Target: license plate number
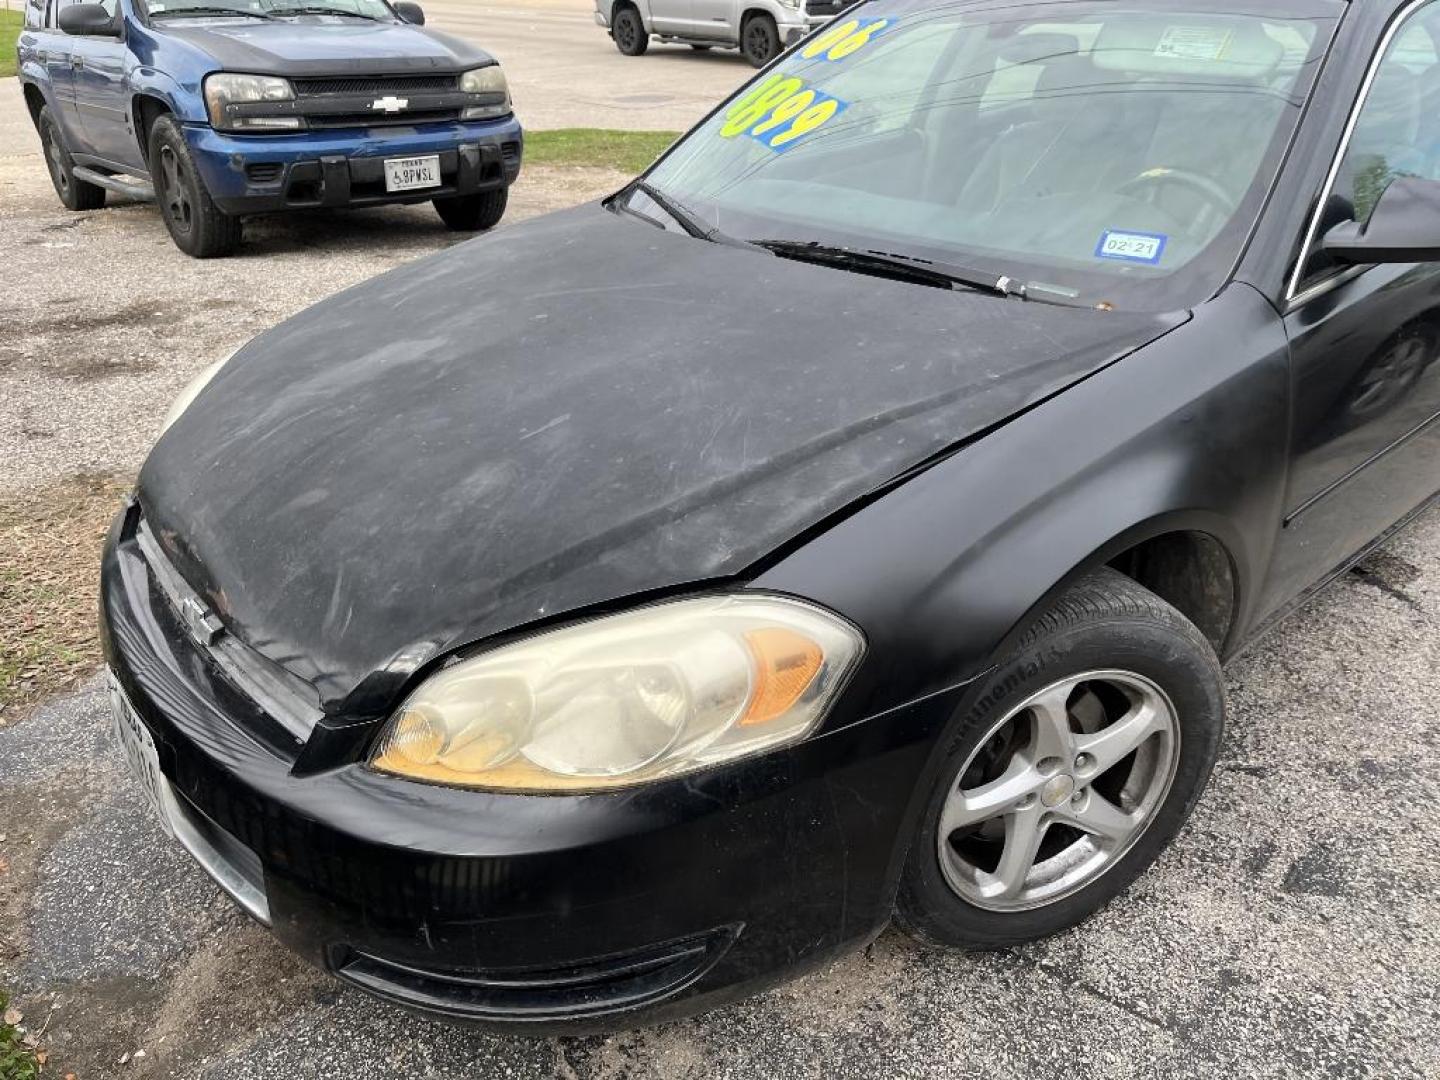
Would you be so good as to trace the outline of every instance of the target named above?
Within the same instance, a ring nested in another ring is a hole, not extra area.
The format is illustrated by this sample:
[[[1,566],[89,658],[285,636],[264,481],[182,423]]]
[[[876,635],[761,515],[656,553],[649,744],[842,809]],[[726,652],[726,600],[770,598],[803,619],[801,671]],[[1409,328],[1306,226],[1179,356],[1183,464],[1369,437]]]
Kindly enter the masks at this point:
[[[386,159],[384,163],[387,192],[393,192],[438,187],[442,183],[438,154],[420,157],[397,159]]]
[[[112,719],[112,727],[132,774],[140,785],[162,825],[170,832],[168,817],[163,810],[165,781],[161,772],[155,742],[130,703],[112,672],[108,680]]]

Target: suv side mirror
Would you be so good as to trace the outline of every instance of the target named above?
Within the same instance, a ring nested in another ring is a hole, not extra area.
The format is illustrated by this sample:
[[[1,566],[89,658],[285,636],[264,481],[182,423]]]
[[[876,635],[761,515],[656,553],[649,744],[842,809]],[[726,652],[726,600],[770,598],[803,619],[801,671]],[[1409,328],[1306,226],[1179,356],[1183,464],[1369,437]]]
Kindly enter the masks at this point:
[[[1353,264],[1440,262],[1440,182],[1407,176],[1397,176],[1382,192],[1366,222],[1345,221],[1329,230],[1322,240],[1323,249],[1336,260]]]
[[[393,5],[395,12],[404,22],[415,25],[425,25],[425,16],[423,10],[419,4],[405,0],[398,0]]]
[[[59,29],[68,35],[83,36],[119,36],[117,19],[99,3],[80,3],[70,5],[60,10],[57,19]]]

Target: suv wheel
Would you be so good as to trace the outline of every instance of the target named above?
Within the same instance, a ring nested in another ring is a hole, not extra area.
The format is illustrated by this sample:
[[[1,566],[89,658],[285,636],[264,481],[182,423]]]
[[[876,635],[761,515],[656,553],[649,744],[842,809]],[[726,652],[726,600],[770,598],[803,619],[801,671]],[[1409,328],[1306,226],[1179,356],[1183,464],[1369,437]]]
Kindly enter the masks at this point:
[[[1199,797],[1217,756],[1225,712],[1223,678],[1214,650],[1195,626],[1158,597],[1115,571],[1103,570],[1081,580],[1030,626],[1018,643],[967,695],[968,711],[946,736],[941,767],[912,844],[897,899],[896,922],[926,944],[978,949],[1008,947],[1074,926],[1111,900],[1152,863],[1180,829]]]
[[[106,198],[106,189],[74,177],[72,160],[63,143],[60,132],[49,106],[43,106],[38,117],[38,127],[47,167],[58,197],[66,208],[73,211],[87,211],[102,208]]]
[[[757,14],[746,20],[741,32],[741,53],[756,68],[763,67],[773,59],[781,50],[777,26],[769,15]]]
[[[225,214],[214,203],[204,185],[179,127],[171,116],[162,116],[154,123],[149,136],[149,163],[156,200],[171,238],[180,250],[196,258],[223,257],[234,252],[243,238],[240,219]]]
[[[612,37],[619,51],[626,56],[641,56],[648,50],[649,36],[637,9],[628,5],[623,7],[615,14],[612,29]]]
[[[499,223],[505,211],[508,200],[508,188],[502,188],[470,195],[432,200],[433,204],[440,217],[450,229],[458,231],[474,231],[487,230]]]

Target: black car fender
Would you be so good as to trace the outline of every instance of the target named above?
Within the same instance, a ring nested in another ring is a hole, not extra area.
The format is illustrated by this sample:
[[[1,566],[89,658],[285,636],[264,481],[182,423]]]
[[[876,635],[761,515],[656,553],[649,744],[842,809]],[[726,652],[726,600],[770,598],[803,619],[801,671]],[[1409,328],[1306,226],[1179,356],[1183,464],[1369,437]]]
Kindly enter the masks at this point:
[[[988,668],[1041,608],[1077,577],[1100,564],[1117,563],[1149,541],[1172,535],[1210,538],[1223,552],[1231,580],[1224,630],[1213,643],[1227,655],[1256,621],[1256,594],[1282,514],[1290,403],[1288,348],[1282,323],[1269,303],[1251,287],[1237,283],[1197,310],[1184,325],[1004,424],[864,507],[755,576],[751,586],[808,597],[854,619],[868,638],[867,656],[831,725],[844,725],[971,680]],[[1198,591],[1214,596],[1214,582]]]

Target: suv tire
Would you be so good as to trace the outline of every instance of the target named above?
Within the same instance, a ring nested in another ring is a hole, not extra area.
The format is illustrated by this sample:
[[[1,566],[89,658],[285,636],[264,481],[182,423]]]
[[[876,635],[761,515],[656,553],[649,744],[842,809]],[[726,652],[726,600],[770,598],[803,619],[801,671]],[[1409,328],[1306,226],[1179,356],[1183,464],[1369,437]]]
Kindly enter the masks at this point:
[[[158,117],[151,129],[148,142],[148,160],[157,203],[172,240],[181,251],[196,258],[215,258],[232,254],[239,246],[242,236],[242,226],[240,220],[221,211],[212,200],[197,169],[179,126],[170,115]]]
[[[72,160],[64,145],[60,131],[49,106],[41,107],[37,122],[43,151],[54,188],[63,205],[71,211],[87,211],[103,208],[106,198],[106,189],[74,177]]]
[[[780,53],[780,40],[775,21],[767,14],[756,14],[747,19],[741,30],[741,53],[750,64],[757,68],[763,67]]]
[[[508,188],[502,188],[470,195],[452,197],[433,200],[433,206],[444,223],[451,229],[457,231],[478,231],[492,229],[502,218],[508,204]]]
[[[1106,904],[1149,866],[1176,835],[1200,797],[1218,753],[1225,715],[1223,676],[1214,650],[1199,630],[1176,609],[1128,578],[1108,568],[1086,576],[1063,594],[1025,630],[1013,649],[974,685],[942,739],[940,763],[907,858],[896,901],[896,924],[923,944],[970,949],[1006,948],[1074,926]]]
[[[640,15],[636,7],[626,4],[615,13],[612,29],[612,37],[619,51],[625,56],[639,56],[647,53],[649,42],[649,34],[645,29]]]

